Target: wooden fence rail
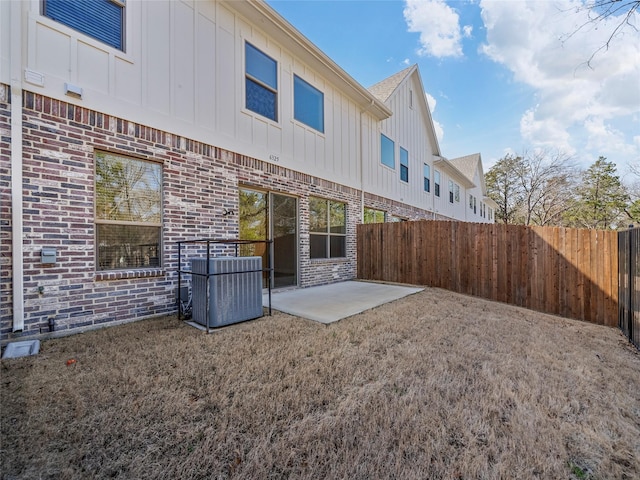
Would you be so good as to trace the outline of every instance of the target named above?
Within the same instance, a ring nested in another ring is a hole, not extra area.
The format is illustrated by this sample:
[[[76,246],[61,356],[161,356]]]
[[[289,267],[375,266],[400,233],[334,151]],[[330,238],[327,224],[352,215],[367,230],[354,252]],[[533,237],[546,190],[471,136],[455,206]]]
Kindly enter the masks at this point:
[[[618,232],[547,227],[536,227],[439,221],[420,221],[359,225],[357,232],[358,279],[386,281],[437,287],[566,317],[614,327],[618,325]]]
[[[639,269],[640,263],[640,228],[636,227],[625,231],[618,232],[619,285],[619,327],[635,346],[640,349],[640,273]]]

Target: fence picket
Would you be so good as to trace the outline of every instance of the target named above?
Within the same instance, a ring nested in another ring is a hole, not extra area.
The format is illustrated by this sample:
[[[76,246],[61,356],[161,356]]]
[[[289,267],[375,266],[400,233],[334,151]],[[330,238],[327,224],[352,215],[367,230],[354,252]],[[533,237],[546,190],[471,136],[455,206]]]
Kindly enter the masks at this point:
[[[618,267],[618,243],[617,232],[580,230],[552,227],[527,227],[495,224],[487,225],[457,222],[428,220],[429,221],[358,225],[358,278],[365,279],[420,284],[443,288],[529,308],[540,311],[612,326],[618,325],[618,290],[619,278],[615,273]]]

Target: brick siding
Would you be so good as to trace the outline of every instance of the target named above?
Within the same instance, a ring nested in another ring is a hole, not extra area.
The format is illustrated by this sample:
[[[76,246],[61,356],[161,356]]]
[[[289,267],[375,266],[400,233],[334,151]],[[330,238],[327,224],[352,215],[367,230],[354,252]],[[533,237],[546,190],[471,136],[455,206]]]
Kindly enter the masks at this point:
[[[7,85],[0,85],[0,126],[2,137],[0,148],[0,182],[2,198],[0,298],[0,342],[26,336],[47,335],[49,318],[55,319],[57,334],[175,312],[174,294],[177,282],[177,241],[198,238],[238,238],[238,186],[289,194],[298,197],[299,221],[299,285],[305,287],[356,278],[356,225],[359,221],[361,208],[359,190],[348,187],[166,132],[29,92],[23,93],[23,228],[25,307],[24,332],[12,334],[11,277],[10,145],[10,94]],[[96,272],[94,208],[94,157],[96,149],[157,162],[163,164],[163,194],[162,267],[139,270]],[[309,195],[347,203],[347,257],[343,259],[309,259],[308,203]],[[410,219],[431,218],[431,213],[373,196],[367,196],[366,204]],[[57,263],[49,266],[40,262],[41,247],[56,247]]]

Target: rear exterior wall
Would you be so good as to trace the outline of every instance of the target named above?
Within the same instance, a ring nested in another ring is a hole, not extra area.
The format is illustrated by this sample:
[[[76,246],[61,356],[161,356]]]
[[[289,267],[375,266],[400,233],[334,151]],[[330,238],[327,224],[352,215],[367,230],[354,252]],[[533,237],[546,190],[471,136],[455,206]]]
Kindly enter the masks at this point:
[[[23,332],[12,333],[11,213],[10,206],[10,104],[7,85],[0,85],[4,93],[0,107],[0,127],[2,131],[0,178],[2,189],[2,253],[0,338],[2,342],[24,336],[47,335],[49,318],[54,319],[58,334],[175,312],[174,298],[177,279],[177,241],[198,238],[238,238],[238,186],[245,186],[294,195],[299,199],[299,285],[304,287],[355,278],[356,272],[355,229],[360,217],[360,191],[186,138],[26,91],[23,95],[23,224],[25,318]],[[96,271],[94,207],[94,154],[99,150],[162,163],[163,169],[163,200],[162,267],[139,270]],[[345,202],[347,206],[347,258],[314,260],[309,259],[308,200],[310,195]],[[57,249],[57,262],[52,265],[41,264],[40,253],[43,246]],[[222,215],[231,209],[233,215]]]

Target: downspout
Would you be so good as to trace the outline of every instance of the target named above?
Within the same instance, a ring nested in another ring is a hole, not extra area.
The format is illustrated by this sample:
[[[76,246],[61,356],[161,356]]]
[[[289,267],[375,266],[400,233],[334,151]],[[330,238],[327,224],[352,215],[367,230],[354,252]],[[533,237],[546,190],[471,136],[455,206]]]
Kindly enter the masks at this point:
[[[361,215],[360,219],[361,223],[364,223],[364,171],[363,138],[363,113],[362,109],[360,112],[359,137],[359,152],[360,160],[361,192],[361,210]]]
[[[22,163],[23,147],[22,122],[22,80],[21,76],[22,66],[22,48],[21,44],[22,30],[22,1],[12,1],[10,6],[11,14],[11,35],[10,39],[11,69],[11,199],[12,221],[12,264],[13,332],[18,332],[24,330],[24,309],[23,234],[23,167]]]

